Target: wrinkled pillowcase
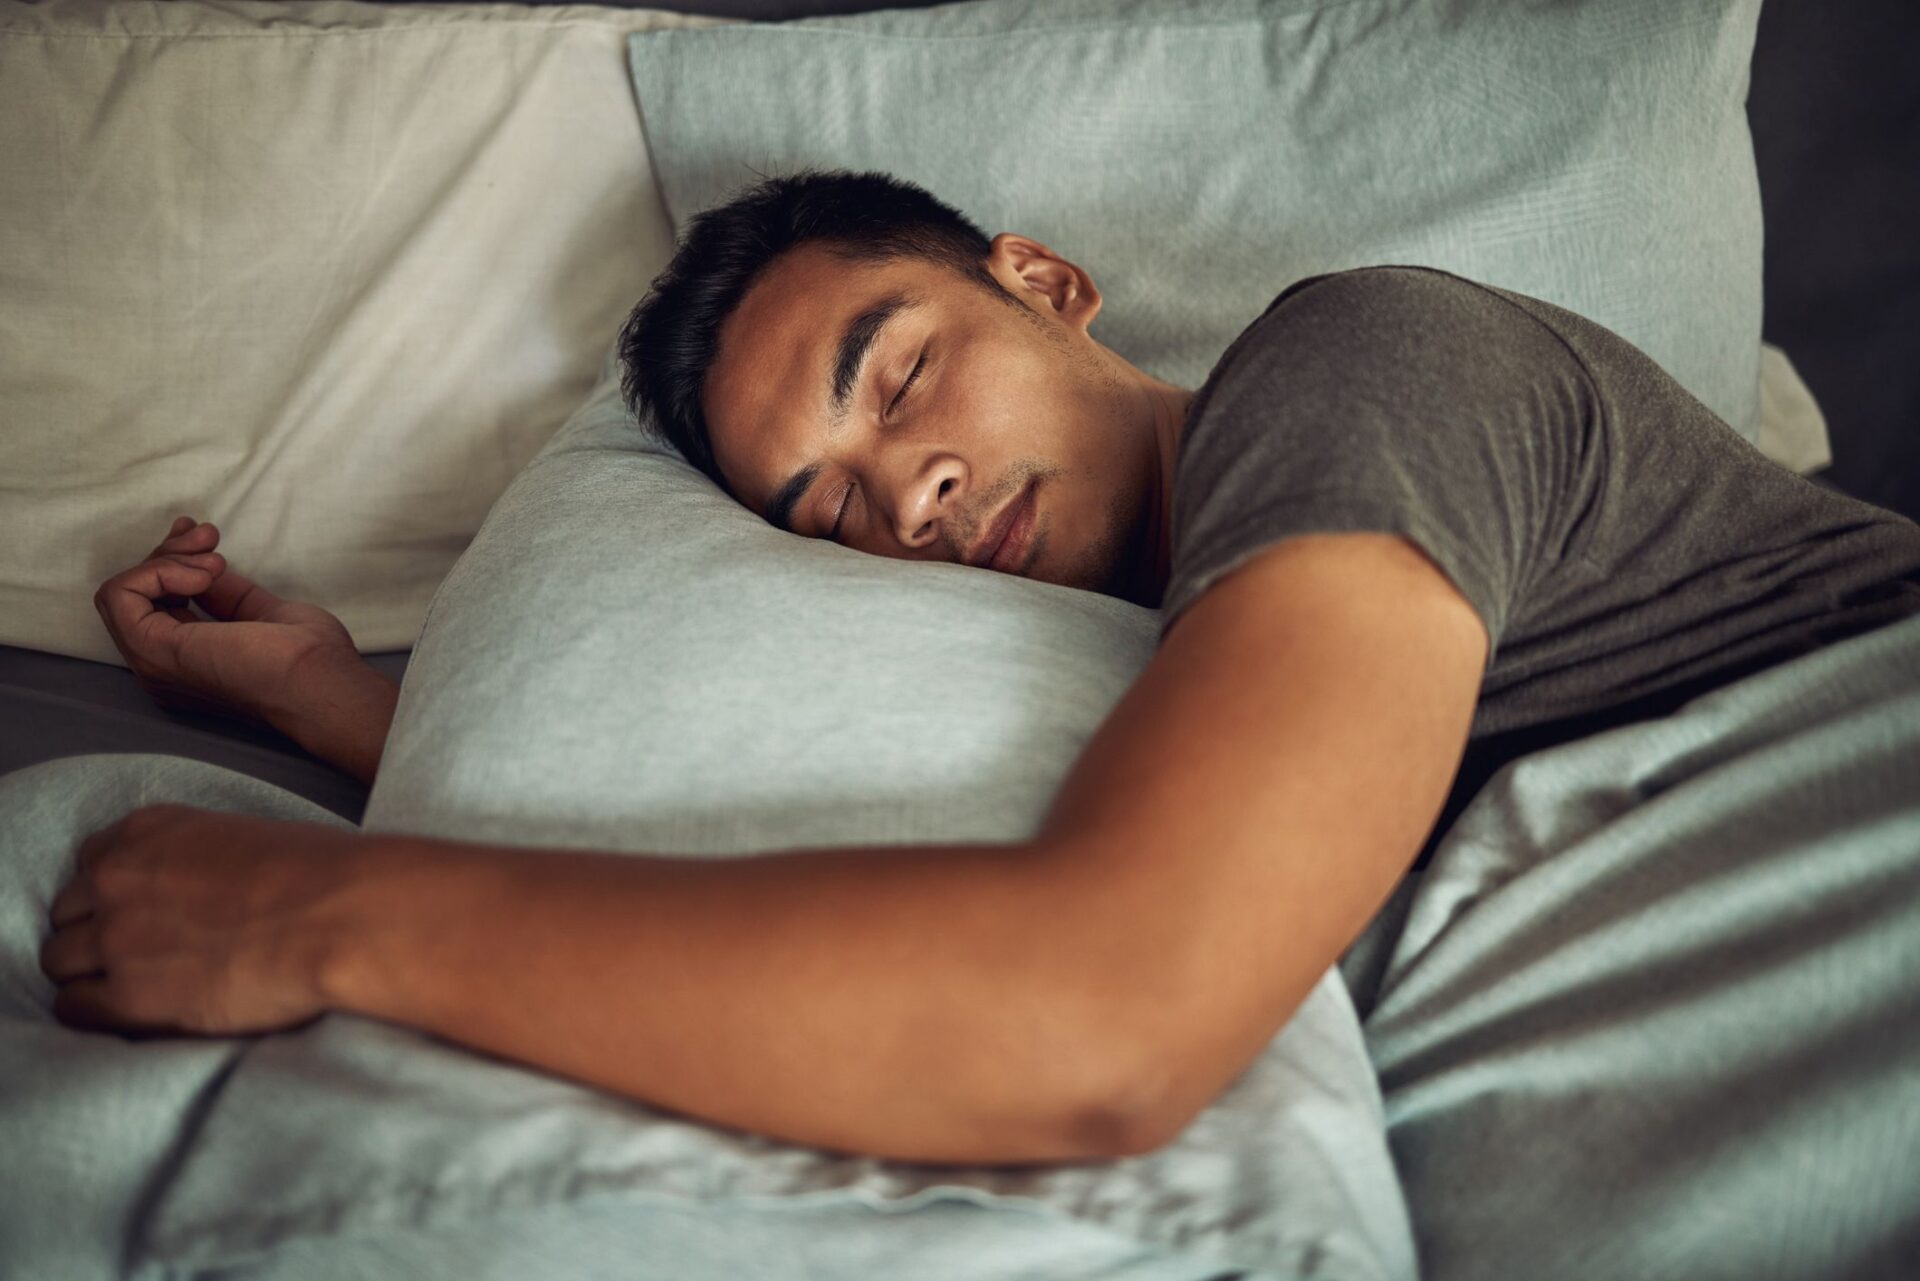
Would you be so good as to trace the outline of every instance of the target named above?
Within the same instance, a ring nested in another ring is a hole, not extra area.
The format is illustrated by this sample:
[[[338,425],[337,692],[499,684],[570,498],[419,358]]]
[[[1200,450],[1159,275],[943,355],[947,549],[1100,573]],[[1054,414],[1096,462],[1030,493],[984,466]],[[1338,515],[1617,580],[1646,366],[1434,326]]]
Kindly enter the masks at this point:
[[[643,28],[716,22],[657,10],[483,4],[385,5],[341,0],[0,3],[0,364],[0,546],[0,643],[125,666],[90,603],[98,582],[144,557],[181,512],[215,522],[233,564],[287,598],[314,601],[341,617],[364,653],[407,648],[416,640],[429,599],[508,482],[569,417],[593,383],[598,348],[672,253],[672,232],[653,180],[623,60],[625,34]]]
[[[629,36],[629,61],[655,171],[676,229],[762,175],[808,166],[882,170],[923,185],[984,228],[1028,234],[1088,269],[1105,298],[1092,335],[1147,372],[1181,386],[1199,387],[1226,346],[1291,282],[1312,275],[1381,262],[1433,266],[1568,307],[1633,341],[1751,441],[1757,432],[1762,303],[1762,217],[1745,101],[1758,6],[1744,1],[1411,5],[1380,0],[1278,0],[1196,5],[1177,0],[984,0],[961,5]]]

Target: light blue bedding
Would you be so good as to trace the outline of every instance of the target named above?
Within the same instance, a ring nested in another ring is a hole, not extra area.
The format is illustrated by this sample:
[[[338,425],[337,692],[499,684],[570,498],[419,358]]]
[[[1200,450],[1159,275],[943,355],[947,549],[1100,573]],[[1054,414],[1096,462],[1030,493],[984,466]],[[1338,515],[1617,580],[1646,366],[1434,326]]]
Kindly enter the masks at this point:
[[[875,1176],[813,1195],[756,1196],[723,1192],[757,1163],[763,1183],[777,1180],[782,1161],[750,1141],[724,1161],[660,1171],[661,1191],[595,1182],[596,1170],[576,1169],[556,1187],[550,1158],[568,1126],[632,1132],[664,1152],[677,1141],[672,1131],[637,1127],[616,1099],[595,1110],[592,1092],[420,1038],[410,1031],[349,1016],[331,1017],[301,1032],[261,1038],[171,1038],[140,1041],[66,1028],[51,1019],[52,987],[36,965],[48,904],[71,873],[71,851],[84,835],[139,805],[168,799],[241,813],[344,825],[343,819],[269,784],[205,762],[146,753],[70,757],[0,776],[0,1279],[41,1281],[270,1277],[296,1281],[413,1276],[499,1281],[659,1278],[663,1281],[788,1281],[937,1276],[946,1281],[1210,1281],[1227,1271],[1092,1221],[1066,1217],[1039,1204],[962,1189],[911,1196]],[[471,1187],[365,1197],[359,1204],[318,1205],[302,1196],[340,1173],[362,1179],[367,1170],[464,1172]],[[334,1128],[335,1145],[290,1141],[274,1124],[284,1107],[300,1114],[291,1124]],[[248,1075],[235,1069],[263,1055],[276,1061]],[[1336,981],[1316,998],[1345,1005]],[[704,1181],[712,1197],[688,1195]]]
[[[1032,236],[1087,270],[1105,300],[1091,334],[1144,371],[1181,387],[1199,387],[1228,344],[1289,284],[1312,275],[1383,263],[1432,266],[1568,308],[1627,338],[1750,441],[1758,436],[1763,224],[1745,103],[1758,0],[1584,0],[1580,3],[1415,3],[1380,0],[977,0],[971,3],[633,34],[628,56],[651,163],[676,231],[758,178],[806,167],[880,171],[921,185],[984,229]]]
[[[1836,644],[1697,700],[1670,717],[1613,731],[1514,762],[1462,817],[1421,878],[1352,952],[1385,956],[1377,992],[1362,992],[1367,1040],[1385,1090],[1389,1134],[1428,1278],[1908,1278],[1920,1253],[1920,617]],[[35,959],[43,915],[79,835],[134,804],[164,798],[258,813],[338,821],[261,783],[195,761],[128,756],[69,758],[0,778],[0,1182],[0,1273],[64,1277],[620,1276],[1206,1278],[1224,1273],[1083,1222],[954,1201],[892,1207],[661,1203],[629,1192],[419,1228],[300,1236],[265,1254],[171,1263],[152,1249],[156,1209],[181,1196],[180,1175],[233,1065],[290,1039],[128,1041],[51,1024]],[[283,1153],[290,1178],[307,1154]]]
[[[1920,1276],[1920,616],[1850,639],[1698,698],[1670,717],[1601,734],[1513,762],[1458,819],[1413,894],[1364,1028],[1385,1095],[1391,1143],[1415,1223],[1424,1276],[1441,1281],[1499,1278],[1904,1281]]]

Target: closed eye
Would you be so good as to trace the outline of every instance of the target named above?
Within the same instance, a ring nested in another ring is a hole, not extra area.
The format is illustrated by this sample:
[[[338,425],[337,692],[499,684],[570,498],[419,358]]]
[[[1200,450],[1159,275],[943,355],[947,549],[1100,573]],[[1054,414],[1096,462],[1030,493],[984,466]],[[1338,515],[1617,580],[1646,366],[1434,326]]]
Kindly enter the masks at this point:
[[[835,521],[828,535],[829,539],[838,540],[841,525],[850,500],[853,485],[849,484],[837,513]]]
[[[891,415],[917,379],[926,361],[926,351],[924,347],[915,366],[887,407],[887,414]],[[849,485],[837,512],[834,524],[828,535],[829,539],[837,539],[848,507],[850,503],[853,487]]]
[[[887,412],[891,414],[916,380],[926,360],[926,352],[924,347],[919,358],[909,376],[903,383],[899,391],[890,403]]]

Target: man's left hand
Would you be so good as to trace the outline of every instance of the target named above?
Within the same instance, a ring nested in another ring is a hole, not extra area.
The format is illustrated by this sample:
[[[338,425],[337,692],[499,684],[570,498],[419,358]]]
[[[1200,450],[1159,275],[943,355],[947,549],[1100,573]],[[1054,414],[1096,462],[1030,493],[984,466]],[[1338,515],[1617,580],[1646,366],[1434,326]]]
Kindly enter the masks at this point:
[[[40,968],[59,987],[52,1011],[62,1024],[134,1035],[245,1035],[294,1028],[325,1012],[321,974],[362,834],[319,824],[273,820],[171,804],[144,806],[86,837],[77,851],[78,869],[51,904],[52,931],[41,948]]]

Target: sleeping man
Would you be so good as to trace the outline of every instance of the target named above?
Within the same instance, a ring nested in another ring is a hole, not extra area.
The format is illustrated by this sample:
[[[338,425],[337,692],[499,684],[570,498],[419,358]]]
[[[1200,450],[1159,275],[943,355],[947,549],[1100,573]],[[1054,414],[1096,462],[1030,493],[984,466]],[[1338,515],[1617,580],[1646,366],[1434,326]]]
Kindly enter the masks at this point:
[[[1152,377],[1090,335],[1102,298],[1087,271],[1031,238],[985,233],[925,191],[878,174],[808,173],[769,180],[697,218],[620,335],[625,398],[734,499],[781,529],[884,557],[955,562],[1113,595],[1164,611],[1154,657],[1083,749],[1038,832],[1018,845],[923,845],[702,860],[486,846],[150,805],[85,840],[41,957],[63,1022],[124,1032],[231,1034],[291,1028],[333,1008],[386,1019],[713,1122],[828,1149],[931,1162],[1043,1163],[1121,1157],[1167,1144],[1259,1054],[1499,762],[1606,726],[1665,714],[1709,688],[1920,611],[1920,527],[1779,468],[1616,334],[1554,305],[1431,269],[1383,265],[1290,283],[1191,390]],[[181,519],[151,557],[102,583],[95,603],[135,674],[162,701],[260,720],[365,781],[376,772],[396,696],[325,610],[282,601],[225,565],[213,527]],[[1018,949],[1021,980],[1011,991],[986,959]]]

